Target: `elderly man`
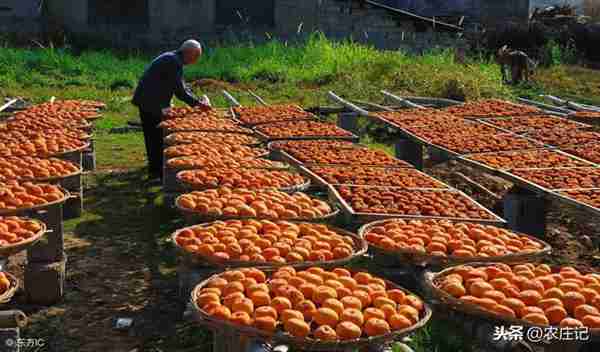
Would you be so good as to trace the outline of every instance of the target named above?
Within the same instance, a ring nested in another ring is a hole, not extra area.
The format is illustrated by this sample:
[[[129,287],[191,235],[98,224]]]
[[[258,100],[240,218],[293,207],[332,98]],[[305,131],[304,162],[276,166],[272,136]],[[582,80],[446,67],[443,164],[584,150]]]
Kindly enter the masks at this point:
[[[189,91],[183,82],[183,67],[197,62],[202,53],[202,47],[200,43],[194,40],[189,40],[184,42],[178,50],[164,53],[154,59],[146,69],[137,86],[132,102],[139,108],[144,134],[150,178],[162,178],[163,148],[163,141],[161,131],[158,126],[163,116],[170,108],[173,95],[193,107],[202,107],[210,109],[208,105],[204,104]]]

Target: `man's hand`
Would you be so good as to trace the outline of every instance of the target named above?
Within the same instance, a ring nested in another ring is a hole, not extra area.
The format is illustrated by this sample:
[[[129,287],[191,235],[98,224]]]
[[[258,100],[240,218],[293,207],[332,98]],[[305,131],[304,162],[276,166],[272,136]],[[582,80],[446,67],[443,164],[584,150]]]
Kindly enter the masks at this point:
[[[209,98],[207,95],[203,95],[200,101],[201,103],[210,107],[212,106]]]
[[[208,100],[208,97],[204,96],[195,107],[195,109],[198,109],[203,112],[207,112],[211,110],[212,110],[212,108],[210,104],[210,100]]]

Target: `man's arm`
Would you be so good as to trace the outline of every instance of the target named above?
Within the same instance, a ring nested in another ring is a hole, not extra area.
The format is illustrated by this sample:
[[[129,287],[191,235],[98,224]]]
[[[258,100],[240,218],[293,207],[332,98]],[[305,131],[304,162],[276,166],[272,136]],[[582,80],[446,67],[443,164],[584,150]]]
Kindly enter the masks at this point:
[[[198,98],[194,96],[192,92],[186,87],[183,78],[183,71],[180,67],[176,67],[176,73],[174,78],[175,80],[175,90],[174,92],[176,97],[190,106],[194,107],[200,105],[201,103]]]

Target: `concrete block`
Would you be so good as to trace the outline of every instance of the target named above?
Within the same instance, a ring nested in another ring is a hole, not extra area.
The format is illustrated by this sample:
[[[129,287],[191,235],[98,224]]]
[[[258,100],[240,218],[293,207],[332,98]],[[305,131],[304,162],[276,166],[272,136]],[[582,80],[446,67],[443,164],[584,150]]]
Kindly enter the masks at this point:
[[[354,113],[342,113],[338,115],[338,118],[337,125],[341,128],[351,132],[356,135],[358,135],[359,130],[358,125],[358,114]]]
[[[201,282],[218,272],[216,268],[207,266],[206,267],[194,266],[189,263],[182,261],[177,268],[179,292],[179,296],[184,302],[189,301],[192,290]]]
[[[545,237],[546,229],[546,222],[547,202],[543,196],[518,187],[514,187],[507,194],[504,199],[504,217],[508,223],[508,227],[512,230],[539,237],[542,239]]]
[[[45,223],[49,231],[37,244],[28,249],[27,257],[29,262],[52,262],[62,260],[64,253],[64,240],[63,217],[63,204],[59,204],[46,208],[48,209],[37,211],[27,215]]]
[[[403,160],[408,162],[412,165],[419,170],[423,170],[423,146],[420,144],[408,139],[398,139],[395,144],[395,155],[397,159]]]
[[[52,305],[60,302],[64,294],[64,286],[66,274],[66,265],[67,259],[65,254],[61,261],[51,262],[29,262],[25,270],[25,280],[24,284],[28,302],[33,304],[46,305]]]
[[[65,203],[63,207],[63,219],[68,220],[75,219],[81,217],[84,208],[83,197],[83,191],[81,190],[77,192],[71,192],[72,198],[69,198]]]
[[[96,170],[97,163],[96,160],[96,155],[95,151],[89,151],[91,152],[87,152],[83,153],[82,158],[82,166],[84,171],[92,171]]]

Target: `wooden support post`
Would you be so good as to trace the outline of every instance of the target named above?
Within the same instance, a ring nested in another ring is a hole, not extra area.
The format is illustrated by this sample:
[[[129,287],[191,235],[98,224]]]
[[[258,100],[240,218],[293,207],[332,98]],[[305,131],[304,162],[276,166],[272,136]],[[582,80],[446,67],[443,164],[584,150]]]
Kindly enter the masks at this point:
[[[527,234],[544,238],[546,230],[546,215],[547,207],[545,198],[539,194],[517,187],[513,187],[507,194],[504,199],[504,218],[507,220],[509,229]]]
[[[0,352],[19,352],[20,348],[19,344],[20,334],[19,328],[9,328],[5,329],[0,329]]]
[[[360,116],[356,113],[339,113],[338,118],[337,125],[341,128],[350,132],[356,135],[358,135],[359,130],[358,125],[358,116]]]
[[[63,259],[55,262],[29,262],[25,271],[25,278],[24,283],[28,301],[33,304],[46,305],[52,305],[59,302],[62,298],[64,294],[64,285],[66,273],[66,255],[63,255]]]
[[[398,139],[395,144],[395,155],[397,159],[403,160],[408,162],[412,165],[419,170],[423,170],[423,149],[422,145],[411,140],[407,139]]]
[[[63,259],[64,251],[63,207],[63,204],[57,204],[42,210],[34,212],[28,215],[45,223],[49,231],[37,244],[28,249],[28,259],[29,263],[36,262],[55,262]]]

